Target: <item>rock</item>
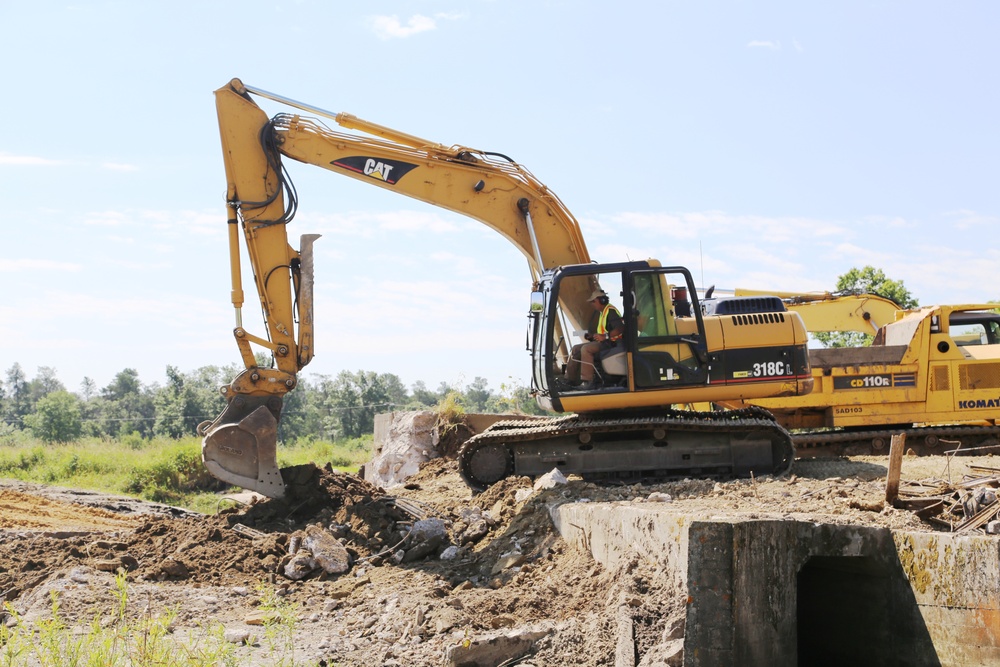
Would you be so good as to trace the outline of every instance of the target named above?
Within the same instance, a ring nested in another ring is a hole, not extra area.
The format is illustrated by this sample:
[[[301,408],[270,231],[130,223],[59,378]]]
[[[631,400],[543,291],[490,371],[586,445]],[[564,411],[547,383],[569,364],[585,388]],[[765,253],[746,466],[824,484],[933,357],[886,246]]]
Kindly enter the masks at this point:
[[[447,532],[445,523],[441,518],[421,519],[414,523],[409,535],[409,542],[411,546],[405,550],[403,562],[413,562],[434,553],[447,539]]]
[[[282,570],[282,574],[286,577],[293,580],[299,580],[303,579],[316,571],[319,567],[311,552],[304,549],[299,549],[285,564]]]
[[[320,567],[328,574],[342,574],[350,569],[350,556],[342,543],[330,533],[318,525],[310,525],[306,528],[302,543],[303,547],[309,550]]]
[[[447,632],[451,629],[465,624],[465,617],[461,611],[449,606],[444,606],[434,611],[432,619],[434,628],[437,634],[441,634]]]
[[[491,574],[498,574],[503,571],[520,565],[527,561],[527,557],[523,554],[518,553],[516,554],[507,554],[501,557],[494,565],[491,570]]]
[[[270,624],[275,622],[279,619],[277,613],[273,611],[263,610],[250,613],[245,617],[244,621],[247,625],[254,626],[262,626],[266,624]]]
[[[241,645],[247,643],[251,634],[248,630],[236,629],[227,629],[224,633],[224,640],[229,643]]]
[[[532,489],[536,491],[553,488],[558,485],[564,485],[568,483],[568,480],[558,468],[554,468],[553,470],[539,477],[536,481]]]
[[[462,545],[477,542],[489,533],[489,524],[484,518],[480,518],[467,527],[464,532],[460,535],[459,540]]]
[[[387,431],[377,433],[375,440],[379,450],[371,462],[364,466],[364,479],[387,489],[404,484],[406,479],[419,471],[420,464],[438,456],[437,445],[440,437],[437,429],[438,415],[432,411],[390,413]]]
[[[465,641],[446,650],[445,664],[457,667],[492,667],[523,656],[528,653],[536,642],[548,634],[548,629],[521,629],[488,635]]]
[[[286,577],[293,580],[301,580],[320,569],[329,574],[341,574],[350,570],[350,556],[343,544],[326,530],[317,524],[310,524],[305,529],[292,535],[289,540],[290,545],[298,545],[293,555],[287,558],[280,569]]]

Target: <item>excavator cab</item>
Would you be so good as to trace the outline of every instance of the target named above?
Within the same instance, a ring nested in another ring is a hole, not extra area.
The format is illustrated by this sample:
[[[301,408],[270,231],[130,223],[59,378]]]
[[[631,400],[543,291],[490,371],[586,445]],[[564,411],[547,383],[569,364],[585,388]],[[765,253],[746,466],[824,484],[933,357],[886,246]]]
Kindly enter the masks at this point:
[[[532,302],[530,339],[533,358],[533,389],[540,407],[557,412],[593,413],[625,409],[637,414],[669,406],[715,403],[752,396],[799,395],[810,389],[806,333],[799,317],[786,311],[779,300],[771,298],[750,298],[731,303],[725,312],[706,314],[689,271],[682,267],[661,267],[655,260],[609,264],[586,264],[558,267],[542,275]],[[604,290],[621,313],[626,330],[618,345],[605,344],[593,362],[594,382],[579,387],[570,373],[574,347],[583,342],[582,335],[590,329],[594,308],[586,301],[595,288]]]
[[[691,274],[683,267],[660,267],[648,261],[600,265],[594,264],[561,267],[544,275],[532,299],[530,340],[533,354],[533,386],[544,408],[565,411],[574,403],[579,410],[581,397],[704,386],[709,382],[710,368],[704,321]],[[615,308],[621,313],[625,328],[624,335],[616,342],[606,341],[595,356],[592,387],[581,391],[567,374],[573,363],[574,350],[586,342],[585,334],[596,331],[594,322],[599,315],[585,299],[596,290],[604,290]],[[587,404],[601,405],[602,401],[590,399]]]

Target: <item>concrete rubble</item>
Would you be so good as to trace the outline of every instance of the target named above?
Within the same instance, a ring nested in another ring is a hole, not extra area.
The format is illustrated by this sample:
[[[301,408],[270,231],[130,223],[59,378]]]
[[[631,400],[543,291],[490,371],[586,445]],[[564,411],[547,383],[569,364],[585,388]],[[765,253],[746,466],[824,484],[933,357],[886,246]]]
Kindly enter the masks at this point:
[[[431,411],[419,411],[415,412],[392,413],[391,418],[378,420],[375,428],[382,431],[376,434],[376,441],[381,445],[377,449],[371,462],[366,465],[364,471],[365,480],[387,489],[403,484],[405,480],[418,472],[421,464],[440,455],[436,449],[440,439],[437,414]]]
[[[900,486],[898,497],[892,502],[896,507],[913,511],[930,523],[939,525],[954,533],[980,533],[993,535],[1000,534],[1000,504],[997,497],[1000,492],[1000,468],[981,466],[970,466],[970,474],[964,475],[961,481],[953,483],[939,479],[929,479],[907,482]]]

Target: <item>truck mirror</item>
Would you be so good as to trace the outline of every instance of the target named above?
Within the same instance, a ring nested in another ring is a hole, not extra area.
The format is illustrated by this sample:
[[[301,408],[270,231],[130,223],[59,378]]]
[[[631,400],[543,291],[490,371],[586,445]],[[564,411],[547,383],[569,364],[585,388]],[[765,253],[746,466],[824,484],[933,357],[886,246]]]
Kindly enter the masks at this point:
[[[544,294],[541,292],[532,292],[530,302],[530,314],[540,314],[544,308]]]

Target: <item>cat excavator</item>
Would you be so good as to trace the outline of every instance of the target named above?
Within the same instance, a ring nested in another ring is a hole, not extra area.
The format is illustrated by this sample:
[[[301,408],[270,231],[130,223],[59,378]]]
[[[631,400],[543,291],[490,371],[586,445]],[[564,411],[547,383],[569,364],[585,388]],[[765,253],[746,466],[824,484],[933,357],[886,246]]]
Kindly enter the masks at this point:
[[[780,474],[789,469],[794,455],[790,436],[765,409],[749,405],[734,410],[697,411],[678,409],[694,402],[715,403],[807,394],[813,382],[807,354],[807,333],[800,316],[784,309],[775,297],[747,297],[729,305],[726,314],[703,314],[690,271],[651,260],[600,264],[591,260],[578,223],[559,198],[522,166],[503,154],[435,143],[342,113],[332,113],[233,80],[214,92],[227,180],[226,202],[236,341],[245,369],[221,391],[227,403],[219,418],[199,425],[205,467],[218,479],[274,498],[284,495],[284,482],[276,460],[277,427],[285,394],[294,389],[299,371],[314,357],[313,286],[315,234],[302,234],[298,250],[290,246],[286,231],[299,203],[284,161],[288,158],[480,220],[516,246],[526,256],[531,280],[527,346],[531,354],[531,389],[540,407],[561,415],[542,419],[502,421],[467,441],[458,455],[464,481],[477,492],[511,475],[537,476],[556,469],[590,479],[694,476],[721,477]],[[603,342],[593,362],[594,381],[577,386],[565,375],[576,345],[594,338],[595,292],[620,315],[625,330],[617,341]],[[251,334],[242,322],[241,237],[252,267],[267,335]],[[308,114],[279,113],[270,119],[254,100],[261,97]],[[270,367],[260,366],[253,345],[272,355]],[[329,119],[350,132],[332,130],[317,118]]]

